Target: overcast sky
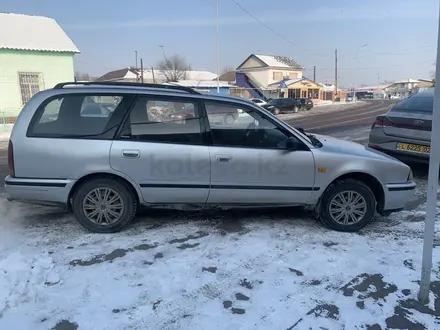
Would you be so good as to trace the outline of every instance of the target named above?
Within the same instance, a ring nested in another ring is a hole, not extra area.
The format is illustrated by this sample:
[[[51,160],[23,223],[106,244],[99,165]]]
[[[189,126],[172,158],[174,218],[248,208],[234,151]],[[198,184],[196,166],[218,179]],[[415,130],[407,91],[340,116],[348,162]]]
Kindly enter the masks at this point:
[[[317,80],[324,82],[334,82],[334,49],[339,49],[339,81],[344,86],[377,83],[379,77],[380,81],[410,78],[429,78],[436,58],[439,0],[293,0],[287,1],[235,0],[254,17],[248,14],[232,0],[219,0],[220,67],[230,66],[236,67],[251,53],[288,56],[293,58],[306,67],[305,76],[313,77],[313,65],[317,66]],[[193,68],[217,72],[215,13],[215,0],[126,0],[122,1],[94,0],[56,1],[48,0],[1,0],[1,11],[52,17],[57,21],[81,51],[75,60],[77,70],[98,76],[106,72],[135,64],[135,49],[143,59],[145,67],[155,65],[163,56],[159,46],[163,45],[167,56],[176,53],[183,55]]]

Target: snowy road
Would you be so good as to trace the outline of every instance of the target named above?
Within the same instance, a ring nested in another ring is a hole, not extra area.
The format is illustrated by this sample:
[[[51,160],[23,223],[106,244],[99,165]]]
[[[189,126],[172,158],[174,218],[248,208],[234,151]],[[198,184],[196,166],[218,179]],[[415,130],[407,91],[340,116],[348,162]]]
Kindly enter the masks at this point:
[[[113,235],[92,235],[81,228],[71,216],[54,209],[7,202],[4,194],[0,189],[0,330],[20,329],[55,329],[59,330],[86,329],[163,329],[167,330],[202,329],[327,329],[331,330],[390,329],[440,329],[440,240],[435,242],[432,294],[433,302],[428,306],[421,306],[415,301],[420,273],[424,210],[423,202],[426,192],[426,167],[415,167],[419,187],[406,210],[385,218],[379,217],[360,233],[347,234],[328,231],[301,209],[291,208],[273,210],[213,212],[144,211],[126,231]],[[301,114],[293,119],[309,128],[321,126],[320,130],[341,138],[363,142],[368,135],[370,124],[366,124],[374,114],[354,109],[340,109],[334,119],[351,116],[365,122],[354,128],[336,127],[328,118],[333,116],[331,108],[321,107],[315,118]],[[6,152],[0,147],[0,177],[7,174]],[[436,232],[440,229],[440,222],[438,218]]]

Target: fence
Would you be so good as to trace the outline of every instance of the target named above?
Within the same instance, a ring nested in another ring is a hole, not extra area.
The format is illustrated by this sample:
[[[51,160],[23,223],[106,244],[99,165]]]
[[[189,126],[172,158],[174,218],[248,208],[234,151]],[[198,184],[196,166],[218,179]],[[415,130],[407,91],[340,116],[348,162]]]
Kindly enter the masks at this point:
[[[10,110],[0,110],[0,133],[7,133],[11,132],[13,126],[20,110],[21,109],[14,109]]]

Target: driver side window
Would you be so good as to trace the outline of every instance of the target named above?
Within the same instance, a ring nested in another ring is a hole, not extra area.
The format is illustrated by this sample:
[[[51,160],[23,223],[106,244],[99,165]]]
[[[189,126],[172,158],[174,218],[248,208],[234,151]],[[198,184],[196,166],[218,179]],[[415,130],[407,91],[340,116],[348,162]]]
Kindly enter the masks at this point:
[[[277,126],[264,117],[257,111],[250,108],[222,103],[209,102],[205,102],[205,106],[207,113],[214,143],[216,146],[250,148],[275,149],[286,149],[286,142],[290,135],[282,128]]]

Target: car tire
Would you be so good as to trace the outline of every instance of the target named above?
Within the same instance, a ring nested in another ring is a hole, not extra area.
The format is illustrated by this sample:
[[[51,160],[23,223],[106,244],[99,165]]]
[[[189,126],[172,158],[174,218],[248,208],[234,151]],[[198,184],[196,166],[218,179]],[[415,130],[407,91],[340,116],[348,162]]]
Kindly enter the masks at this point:
[[[235,120],[235,116],[232,114],[226,114],[224,117],[224,123],[228,125],[230,125],[234,124],[236,119]]]
[[[274,108],[272,111],[273,114],[275,115],[279,115],[281,111],[280,110],[279,108]]]
[[[72,205],[74,215],[78,222],[85,228],[94,233],[113,233],[121,231],[124,228],[132,221],[136,213],[138,205],[137,199],[132,188],[125,183],[114,179],[100,178],[84,182],[74,193]],[[99,209],[93,207],[99,203],[98,200],[103,200],[105,197],[111,203],[107,205],[107,212],[105,217],[104,212],[98,211],[97,215],[92,213]],[[111,213],[112,212],[118,215],[118,217]],[[104,221],[108,219],[113,221]],[[98,192],[101,197],[99,199]]]
[[[293,108],[293,112],[296,113],[299,111],[299,110],[298,106],[294,106]]]
[[[374,195],[370,188],[362,182],[355,180],[342,180],[334,183],[329,186],[323,194],[320,204],[319,218],[324,225],[333,230],[345,232],[355,232],[363,228],[372,221],[376,211],[376,200]],[[342,210],[346,210],[345,207],[351,207],[350,202],[345,204],[342,200],[341,195],[346,201],[351,199],[351,204],[354,204],[355,208],[351,208],[351,212],[357,212],[349,214],[350,210],[347,210],[348,215]],[[344,220],[348,220],[347,223],[344,224]],[[355,201],[359,196],[359,201]],[[360,206],[365,204],[365,208]],[[343,217],[338,219],[341,215]]]
[[[306,111],[310,111],[313,107],[309,107],[305,109],[308,110]]]

